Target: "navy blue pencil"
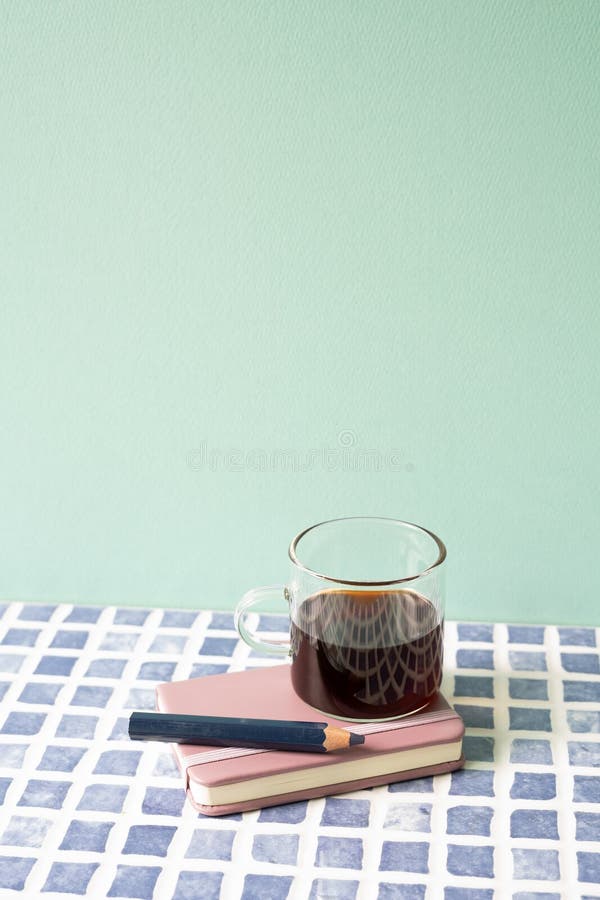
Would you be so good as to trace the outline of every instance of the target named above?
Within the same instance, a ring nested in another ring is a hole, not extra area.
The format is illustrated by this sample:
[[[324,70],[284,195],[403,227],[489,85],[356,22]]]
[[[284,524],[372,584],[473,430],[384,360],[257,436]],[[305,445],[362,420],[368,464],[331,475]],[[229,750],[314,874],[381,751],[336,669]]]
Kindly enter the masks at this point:
[[[129,721],[129,738],[137,740],[151,740],[176,743],[313,752],[329,752],[364,743],[364,736],[323,723],[227,717],[203,716],[167,713],[145,712],[133,712]]]

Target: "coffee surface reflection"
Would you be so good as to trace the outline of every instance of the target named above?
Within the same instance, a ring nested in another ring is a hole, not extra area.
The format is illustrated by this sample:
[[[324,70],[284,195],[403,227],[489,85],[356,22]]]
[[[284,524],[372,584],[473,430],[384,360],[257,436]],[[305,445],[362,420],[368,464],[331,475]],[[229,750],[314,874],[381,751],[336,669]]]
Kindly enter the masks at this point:
[[[406,590],[377,591],[327,590],[309,597],[299,605],[291,624],[292,682],[297,693],[312,706],[343,719],[385,718],[403,715],[424,707],[436,694],[442,681],[443,649],[443,622],[432,603],[417,592]]]

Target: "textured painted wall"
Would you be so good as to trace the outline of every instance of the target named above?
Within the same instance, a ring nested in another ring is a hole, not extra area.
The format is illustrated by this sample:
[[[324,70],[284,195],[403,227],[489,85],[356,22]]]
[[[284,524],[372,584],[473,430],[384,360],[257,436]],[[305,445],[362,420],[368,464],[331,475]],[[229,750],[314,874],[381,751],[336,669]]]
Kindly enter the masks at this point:
[[[285,578],[287,542],[298,529],[326,517],[363,513],[397,516],[432,527],[449,543],[448,608],[453,618],[599,622],[598,364],[600,260],[600,5],[596,2],[219,2],[0,3],[0,374],[1,396],[0,596],[9,599],[231,607],[245,587]]]

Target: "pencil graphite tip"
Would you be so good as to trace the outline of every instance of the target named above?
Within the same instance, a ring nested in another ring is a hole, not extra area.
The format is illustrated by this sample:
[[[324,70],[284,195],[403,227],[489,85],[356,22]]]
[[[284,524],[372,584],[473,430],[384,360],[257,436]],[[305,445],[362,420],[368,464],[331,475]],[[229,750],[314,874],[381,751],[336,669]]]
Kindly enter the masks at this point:
[[[355,745],[364,744],[365,739],[364,735],[359,734],[355,733],[350,733],[350,738],[349,742],[350,746]]]

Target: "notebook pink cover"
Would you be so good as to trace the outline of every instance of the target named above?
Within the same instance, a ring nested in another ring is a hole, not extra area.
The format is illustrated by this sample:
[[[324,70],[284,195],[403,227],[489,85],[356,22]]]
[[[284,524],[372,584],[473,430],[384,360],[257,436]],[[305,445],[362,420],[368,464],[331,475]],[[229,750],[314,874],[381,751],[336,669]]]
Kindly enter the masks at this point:
[[[218,806],[203,806],[194,802],[189,791],[189,783],[195,780],[201,785],[212,787],[313,768],[334,765],[352,760],[364,760],[366,766],[373,756],[434,745],[453,744],[462,739],[464,728],[462,720],[441,695],[424,711],[392,722],[359,725],[327,717],[308,706],[295,693],[291,684],[289,664],[285,664],[162,684],[157,687],[157,708],[163,712],[206,715],[219,715],[326,722],[366,734],[365,743],[340,752],[325,754],[254,750],[179,744],[172,745],[179,766],[185,776],[189,800],[202,812],[214,815],[246,810],[407,779],[459,768],[464,762],[462,756],[435,765],[351,781],[337,781],[333,784]]]

